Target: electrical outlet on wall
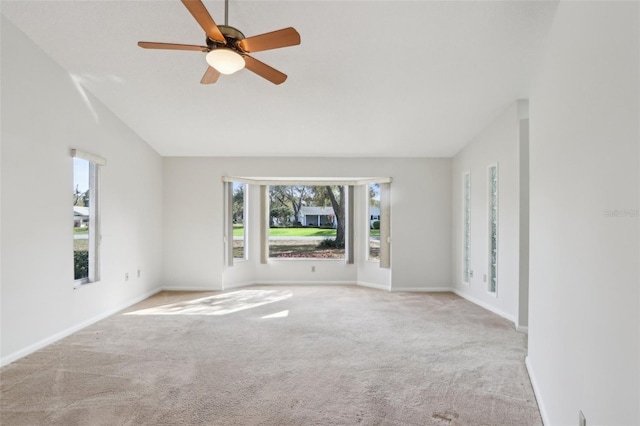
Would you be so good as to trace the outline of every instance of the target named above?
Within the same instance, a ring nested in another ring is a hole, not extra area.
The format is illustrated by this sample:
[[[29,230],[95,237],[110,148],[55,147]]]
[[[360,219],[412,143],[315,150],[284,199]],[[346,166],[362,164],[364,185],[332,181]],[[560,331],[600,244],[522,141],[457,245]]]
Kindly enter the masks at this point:
[[[129,276],[128,272],[126,273],[125,274],[125,281],[128,281],[129,280]]]
[[[579,411],[579,426],[586,426],[586,419],[583,414],[582,411]]]
[[[473,278],[473,270],[470,270],[469,273],[470,278]]]
[[[311,272],[315,272],[316,271],[316,267],[314,266],[311,267]]]
[[[137,277],[140,278],[141,276],[141,271],[139,268],[137,271]]]

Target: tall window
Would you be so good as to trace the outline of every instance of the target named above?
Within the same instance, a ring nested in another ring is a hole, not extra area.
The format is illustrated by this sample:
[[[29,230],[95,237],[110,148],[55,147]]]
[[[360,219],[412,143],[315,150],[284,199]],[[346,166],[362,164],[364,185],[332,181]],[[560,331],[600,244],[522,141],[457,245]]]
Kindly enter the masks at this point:
[[[497,293],[498,279],[498,170],[497,165],[489,166],[489,180],[488,184],[489,192],[489,278],[488,289],[490,293]]]
[[[471,207],[470,193],[471,189],[470,182],[470,173],[466,172],[463,176],[463,220],[463,280],[466,284],[470,282],[470,205]]]
[[[381,218],[380,191],[380,183],[373,183],[368,185],[369,202],[368,205],[368,215],[369,233],[368,244],[369,248],[368,253],[368,260],[380,261],[380,222]]]
[[[99,165],[104,165],[104,159],[72,150],[73,162],[73,202],[74,226],[73,230],[74,244],[73,256],[74,260],[74,280],[80,284],[97,281],[99,277],[99,225],[98,210],[99,204],[98,191]]]
[[[324,185],[320,186],[304,185],[274,185],[268,187],[269,221],[268,225],[269,253],[269,258],[311,258],[344,259],[347,224],[347,212],[346,187],[339,185]]]
[[[233,247],[233,259],[246,259],[247,255],[246,244],[247,238],[246,205],[246,185],[242,183],[233,182],[232,191],[232,199]]]

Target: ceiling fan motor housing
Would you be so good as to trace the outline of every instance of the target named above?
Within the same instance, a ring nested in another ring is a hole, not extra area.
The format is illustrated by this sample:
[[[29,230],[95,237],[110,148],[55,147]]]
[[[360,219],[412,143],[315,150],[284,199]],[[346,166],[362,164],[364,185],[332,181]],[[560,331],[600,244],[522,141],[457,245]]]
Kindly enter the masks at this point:
[[[219,47],[230,47],[240,52],[244,53],[241,48],[237,45],[237,42],[245,38],[244,34],[236,28],[230,26],[220,25],[219,24],[218,28],[225,38],[227,43],[224,45],[217,41],[213,40],[207,36],[206,41],[207,46],[212,50],[213,50]]]

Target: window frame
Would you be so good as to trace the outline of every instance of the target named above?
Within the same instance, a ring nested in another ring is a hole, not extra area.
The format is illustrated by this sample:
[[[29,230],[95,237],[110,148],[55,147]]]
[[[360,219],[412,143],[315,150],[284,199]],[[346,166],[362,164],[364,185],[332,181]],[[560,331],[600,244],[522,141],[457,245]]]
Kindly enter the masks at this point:
[[[266,264],[270,261],[319,260],[314,258],[294,259],[269,258],[269,198],[268,187],[272,185],[304,185],[313,186],[340,185],[346,187],[347,201],[346,223],[347,223],[345,247],[346,251],[344,259],[336,259],[332,261],[343,261],[347,264],[353,264],[355,259],[354,240],[354,229],[356,225],[354,221],[354,199],[355,187],[367,185],[371,183],[379,183],[381,187],[381,218],[386,211],[386,222],[381,221],[381,268],[390,268],[390,247],[391,243],[390,228],[390,185],[392,181],[392,177],[253,177],[221,176],[222,183],[239,182],[254,185],[259,188],[260,212],[259,224],[260,248],[260,264]],[[230,247],[229,240],[229,221],[225,220],[224,242],[225,246],[225,262],[227,266],[233,266],[233,262],[229,262],[230,257],[229,252]],[[230,207],[228,201],[229,197],[225,195],[225,210],[228,216]],[[227,190],[224,194],[229,194],[231,190]]]
[[[467,285],[470,285],[471,279],[471,197],[471,180],[470,171],[463,172],[463,219],[462,217],[463,224],[462,228],[463,232],[462,253],[462,261],[463,265],[462,272],[462,282]]]
[[[366,213],[367,221],[367,227],[366,240],[367,244],[366,255],[366,261],[380,264],[380,252],[382,243],[381,239],[379,240],[378,257],[373,259],[371,256],[371,237],[372,223],[377,220],[381,224],[382,208],[381,204],[381,200],[377,200],[380,204],[377,219],[374,219],[371,213],[371,185],[378,185],[379,196],[380,196],[381,184],[377,182],[371,182],[366,185],[367,205],[366,203],[367,215]],[[381,235],[378,236],[381,238]]]
[[[265,230],[264,235],[264,240],[261,244],[264,250],[263,263],[272,262],[289,262],[308,261],[331,262],[339,262],[349,264],[353,264],[354,255],[353,244],[354,239],[353,222],[353,194],[354,190],[352,185],[343,184],[330,181],[324,182],[316,180],[312,184],[303,180],[295,181],[290,182],[265,185],[264,201],[265,209],[260,213],[263,217]],[[301,257],[271,257],[270,220],[269,221],[270,202],[269,191],[271,186],[306,186],[320,187],[328,186],[339,186],[343,187],[343,195],[345,199],[344,225],[345,229],[344,256],[339,258]]]
[[[235,257],[233,254],[233,218],[231,215],[231,237],[232,255],[233,261],[244,261],[249,260],[248,245],[248,235],[249,229],[247,217],[248,207],[248,197],[249,185],[245,183],[239,182],[231,182],[231,189],[232,190],[230,202],[233,209],[234,198],[233,198],[234,184],[239,184],[243,186],[243,257]]]
[[[87,161],[89,168],[89,181],[88,186],[90,203],[89,204],[88,255],[88,276],[76,280],[74,271],[74,288],[78,288],[88,284],[100,282],[101,262],[100,250],[101,240],[100,190],[101,172],[101,167],[106,166],[106,159],[93,154],[86,153],[76,149],[71,149],[71,157]],[[73,180],[75,183],[75,172],[73,172]]]

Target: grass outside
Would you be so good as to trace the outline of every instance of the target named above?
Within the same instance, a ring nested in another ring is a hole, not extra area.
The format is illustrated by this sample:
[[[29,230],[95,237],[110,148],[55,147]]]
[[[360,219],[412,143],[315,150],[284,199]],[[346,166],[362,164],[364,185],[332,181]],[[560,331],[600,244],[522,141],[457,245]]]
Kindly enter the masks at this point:
[[[269,228],[269,236],[283,236],[292,237],[301,236],[310,237],[308,236],[317,237],[326,237],[328,238],[336,236],[336,229],[331,229],[303,227],[299,228]],[[233,236],[244,236],[244,229],[242,225],[235,224],[233,231]],[[371,236],[379,236],[381,232],[377,229],[373,229],[369,231]]]
[[[319,248],[317,243],[305,241],[288,240],[286,241],[271,241],[269,247],[269,258],[295,258],[326,259],[344,259],[345,249],[325,248]],[[243,241],[236,239],[233,243],[233,252],[235,258],[242,258],[244,250]]]
[[[341,259],[345,258],[345,250],[341,249],[318,247],[319,241],[299,240],[291,239],[293,240],[274,240],[269,242],[269,257],[274,258]],[[295,228],[270,228],[269,233],[270,236],[287,237],[318,237],[318,240],[329,239],[336,236],[336,229],[331,229],[304,227],[299,227]],[[371,238],[369,248],[369,259],[379,259],[379,241]],[[234,240],[233,245],[234,258],[244,258],[244,241],[240,240]],[[233,224],[233,236],[244,236],[244,229],[242,224]],[[380,235],[379,229],[370,229],[370,236],[375,237]]]
[[[74,252],[85,251],[89,251],[89,242],[88,238],[84,239],[79,237],[78,239],[74,238]],[[88,227],[74,227],[74,235],[88,235]]]

